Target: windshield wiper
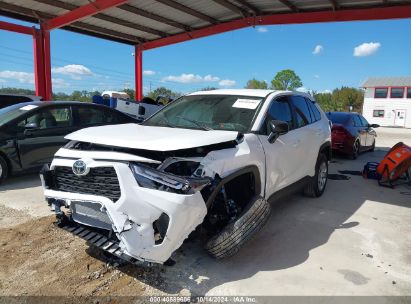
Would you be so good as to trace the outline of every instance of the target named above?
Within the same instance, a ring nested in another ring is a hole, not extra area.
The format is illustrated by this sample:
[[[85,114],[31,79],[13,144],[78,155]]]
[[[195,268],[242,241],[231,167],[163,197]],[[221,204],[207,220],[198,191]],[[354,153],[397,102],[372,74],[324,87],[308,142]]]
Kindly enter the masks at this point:
[[[190,122],[196,125],[204,130],[209,131],[214,129],[210,127],[209,127],[198,122],[194,120],[190,119],[186,117],[180,116],[176,116],[176,118],[182,119]]]

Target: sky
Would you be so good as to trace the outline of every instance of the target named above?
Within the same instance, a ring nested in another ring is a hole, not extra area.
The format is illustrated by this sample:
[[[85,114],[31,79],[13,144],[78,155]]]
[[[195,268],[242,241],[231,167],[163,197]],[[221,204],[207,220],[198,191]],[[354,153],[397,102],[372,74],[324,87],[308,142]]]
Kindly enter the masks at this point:
[[[314,90],[318,92],[327,92],[342,86],[359,87],[368,77],[383,76],[411,76],[411,19],[396,20],[282,25],[248,28],[146,51],[143,56],[143,84],[145,93],[158,87],[164,86],[176,91],[184,93],[195,91],[205,87],[230,88],[243,88],[249,79],[255,78],[270,83],[277,72],[284,69],[293,69],[303,82],[302,90]],[[51,47],[53,91],[70,93],[74,90],[120,90],[126,88],[134,88],[134,47],[62,30],[53,30],[51,34]],[[0,31],[0,87],[17,87],[34,89],[32,40],[30,36]],[[0,20],[31,26],[31,24],[3,17]]]

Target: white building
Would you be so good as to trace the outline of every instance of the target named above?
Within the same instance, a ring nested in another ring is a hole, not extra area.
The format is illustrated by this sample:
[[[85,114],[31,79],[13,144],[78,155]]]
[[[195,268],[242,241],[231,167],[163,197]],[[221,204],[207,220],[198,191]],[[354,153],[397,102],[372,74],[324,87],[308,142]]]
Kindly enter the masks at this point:
[[[365,90],[363,109],[363,116],[367,119],[370,124],[375,123],[384,126],[393,126],[411,128],[411,77],[371,77],[362,86]]]

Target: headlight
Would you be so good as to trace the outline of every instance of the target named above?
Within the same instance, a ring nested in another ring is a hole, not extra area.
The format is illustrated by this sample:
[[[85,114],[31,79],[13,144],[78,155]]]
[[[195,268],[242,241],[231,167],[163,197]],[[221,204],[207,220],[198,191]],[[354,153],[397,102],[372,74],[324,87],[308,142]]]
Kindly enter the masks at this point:
[[[140,187],[148,188],[153,189],[164,191],[168,191],[183,194],[191,194],[202,189],[206,186],[211,183],[211,179],[209,178],[184,177],[180,177],[172,174],[157,170],[142,164],[131,164],[130,166],[135,178]]]

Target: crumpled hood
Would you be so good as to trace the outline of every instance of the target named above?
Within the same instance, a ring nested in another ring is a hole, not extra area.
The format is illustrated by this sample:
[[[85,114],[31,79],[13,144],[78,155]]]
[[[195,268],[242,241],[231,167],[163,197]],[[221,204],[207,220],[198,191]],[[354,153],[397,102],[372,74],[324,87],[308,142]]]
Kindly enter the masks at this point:
[[[209,131],[175,128],[146,126],[130,123],[131,124],[114,125],[86,128],[67,135],[66,139],[84,142],[88,142],[97,144],[155,151],[168,151],[185,149],[215,144],[232,141],[237,138],[238,132],[234,131],[223,131],[213,130]]]

